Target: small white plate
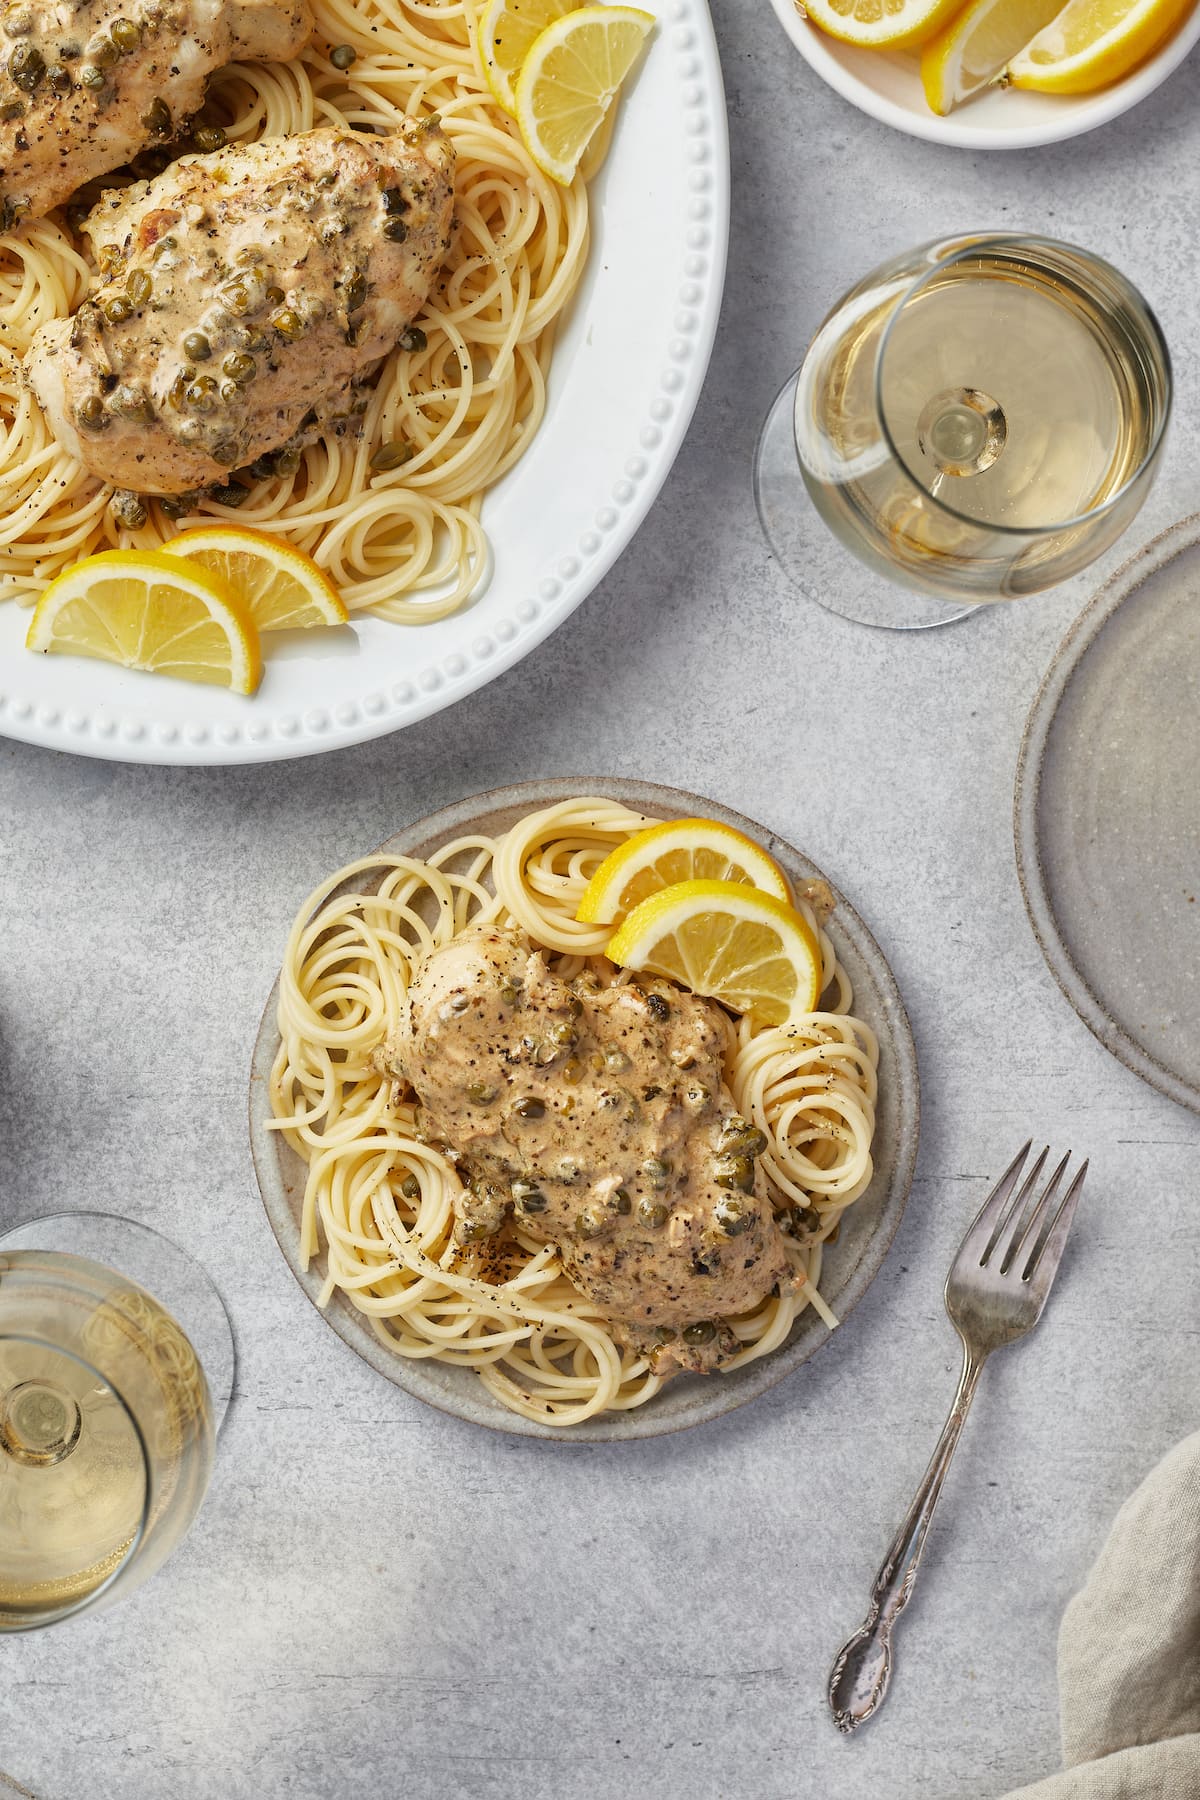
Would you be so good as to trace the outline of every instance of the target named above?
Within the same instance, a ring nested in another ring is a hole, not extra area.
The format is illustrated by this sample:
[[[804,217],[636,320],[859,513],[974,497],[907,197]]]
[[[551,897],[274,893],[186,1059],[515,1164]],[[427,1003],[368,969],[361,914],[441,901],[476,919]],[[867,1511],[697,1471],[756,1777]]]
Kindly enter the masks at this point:
[[[905,133],[937,143],[975,149],[1023,149],[1071,138],[1103,125],[1143,100],[1171,74],[1200,40],[1200,5],[1152,58],[1113,87],[1094,94],[1054,96],[1008,90],[985,93],[945,119],[932,113],[924,99],[916,56],[863,50],[828,37],[802,16],[793,0],[770,0],[788,36],[812,68],[841,95],[867,114]]]
[[[904,1006],[884,955],[858,914],[839,894],[827,928],[853,988],[855,1011],[877,1034],[880,1048],[878,1105],[873,1145],[874,1175],[868,1190],[843,1216],[838,1242],[826,1248],[820,1284],[822,1293],[842,1324],[881,1268],[905,1207],[915,1167],[919,1126],[919,1087],[915,1051]],[[363,1315],[339,1291],[322,1315],[334,1332],[373,1368],[413,1396],[468,1422],[516,1434],[570,1442],[637,1439],[672,1432],[711,1420],[752,1400],[807,1360],[830,1338],[830,1331],[811,1308],[799,1316],[787,1341],[775,1352],[726,1375],[677,1377],[645,1405],[628,1412],[612,1412],[569,1429],[549,1427],[511,1412],[491,1397],[468,1368],[399,1356],[380,1341]],[[805,855],[743,816],[696,794],[630,781],[575,778],[523,784],[467,799],[406,827],[379,848],[381,853],[424,857],[456,837],[503,832],[529,811],[581,794],[603,794],[636,811],[663,818],[701,816],[722,820],[762,844],[796,883],[825,877]],[[253,1055],[249,1095],[250,1143],[263,1202],[279,1246],[298,1283],[315,1304],[323,1284],[324,1254],[305,1270],[299,1257],[299,1232],[306,1168],[281,1135],[268,1129],[270,1072],[278,1046],[278,981],[266,1003]],[[279,920],[281,945],[288,922]]]
[[[590,593],[632,538],[664,482],[684,437],[704,379],[722,300],[729,221],[728,143],[721,68],[705,0],[642,0],[660,21],[620,112],[606,165],[591,188],[592,239],[587,270],[555,346],[545,415],[527,455],[485,499],[483,514],[495,558],[491,583],[475,603],[436,624],[404,626],[365,616],[337,633],[284,633],[295,642],[273,646],[260,692],[252,698],[64,656],[34,656],[23,648],[30,613],[11,601],[0,606],[0,735],[87,755],[142,763],[202,765],[269,761],[333,750],[393,731],[446,707],[500,675],[550,634]]]

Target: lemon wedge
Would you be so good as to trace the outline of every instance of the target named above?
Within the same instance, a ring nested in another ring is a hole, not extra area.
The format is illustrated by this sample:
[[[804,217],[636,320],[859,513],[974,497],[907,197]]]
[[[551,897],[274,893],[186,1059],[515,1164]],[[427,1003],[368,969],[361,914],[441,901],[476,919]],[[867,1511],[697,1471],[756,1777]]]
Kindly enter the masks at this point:
[[[804,11],[812,23],[829,36],[860,47],[887,49],[901,49],[921,45],[934,36],[961,7],[963,0],[804,0]]]
[[[245,526],[220,526],[193,528],[165,544],[165,554],[183,558],[213,575],[246,606],[259,632],[336,625],[347,622],[348,614],[342,600],[327,576],[306,554],[279,540]]]
[[[515,84],[523,64],[537,37],[554,21],[578,7],[580,0],[490,0],[479,22],[479,48],[485,77],[495,97],[510,114],[516,115]]]
[[[667,976],[697,994],[716,998],[737,1012],[748,1013],[770,1026],[783,1027],[798,1022],[815,1009],[821,988],[822,958],[818,940],[805,918],[779,898],[741,883],[692,879],[656,892],[634,908],[607,946],[605,954],[618,965]]]
[[[522,138],[538,166],[558,183],[570,185],[586,147],[600,127],[620,87],[634,65],[655,22],[650,14],[627,6],[587,6],[568,12],[541,32],[526,55],[515,88],[515,112]]]
[[[973,0],[923,46],[919,70],[927,102],[934,114],[944,116],[1002,74],[1010,60],[1061,11],[1063,0]]]
[[[244,695],[256,691],[262,670],[257,631],[247,611],[214,575],[159,552],[127,550],[99,553],[66,570],[45,591],[34,612],[25,641],[30,650],[45,653],[71,653],[103,659],[123,666],[226,687]]]
[[[590,880],[575,917],[585,923],[617,923],[645,899],[664,888],[686,881],[713,880],[751,885],[788,903],[791,895],[785,877],[767,853],[745,835],[720,822],[703,819],[684,819],[665,822],[635,834],[608,856]]]
[[[1051,93],[1086,93],[1106,86],[1127,75],[1165,40],[1191,10],[1196,0],[1069,0],[1054,19],[1010,61],[1007,73],[1013,87]]]

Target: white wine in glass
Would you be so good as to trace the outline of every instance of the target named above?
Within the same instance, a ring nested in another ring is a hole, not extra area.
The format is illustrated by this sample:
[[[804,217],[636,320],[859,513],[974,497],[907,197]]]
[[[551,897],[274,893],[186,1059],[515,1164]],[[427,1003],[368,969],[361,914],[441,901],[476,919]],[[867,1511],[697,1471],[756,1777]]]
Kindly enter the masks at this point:
[[[159,1567],[191,1525],[208,1485],[214,1450],[214,1414],[207,1378],[189,1338],[155,1297],[113,1267],[57,1249],[23,1247],[0,1239],[0,1632],[46,1625],[131,1590]],[[204,1272],[157,1234],[146,1234],[174,1255],[190,1281]],[[108,1226],[145,1231],[113,1219]],[[36,1226],[16,1235],[38,1237]]]
[[[962,604],[1013,598],[1039,591],[1077,574],[1116,540],[1142,505],[1157,470],[1171,404],[1170,360],[1160,329],[1141,295],[1108,263],[1068,244],[1008,234],[940,241],[883,266],[846,295],[818,330],[780,414],[790,410],[791,459],[823,521],[870,571],[941,602],[940,617],[957,616]],[[760,509],[774,546],[803,582],[812,579],[812,558],[801,520],[788,521],[783,488],[764,492],[765,433],[759,475]],[[902,594],[879,585],[866,622],[902,625],[936,622],[926,611],[909,618]],[[793,503],[803,506],[801,484],[794,482]],[[842,611],[836,595],[815,597]]]

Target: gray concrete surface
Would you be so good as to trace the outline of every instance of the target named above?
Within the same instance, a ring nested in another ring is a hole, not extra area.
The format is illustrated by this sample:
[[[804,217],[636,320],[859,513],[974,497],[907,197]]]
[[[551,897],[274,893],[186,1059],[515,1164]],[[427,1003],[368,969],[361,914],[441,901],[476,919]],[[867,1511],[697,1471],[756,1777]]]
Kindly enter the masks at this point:
[[[987,1800],[1057,1763],[1056,1624],[1124,1495],[1197,1420],[1196,1214],[1200,1124],[1109,1059],[1059,995],[1027,929],[1011,852],[1011,789],[1019,735],[1035,686],[1090,583],[920,637],[875,634],[821,613],[791,593],[759,540],[748,471],[759,417],[829,301],[880,256],[946,229],[999,223],[1057,232],[1105,252],[1138,278],[1160,313],[1176,358],[1179,406],[1163,481],[1126,547],[1196,506],[1200,57],[1136,113],[1073,146],[1010,156],[945,153],[874,126],[824,89],[790,51],[763,0],[717,0],[733,136],[735,221],[724,325],[696,423],[659,505],[608,581],[545,646],[486,691],[419,727],[352,752],[254,771],[166,772],[73,760],[11,744],[0,751],[2,890],[0,1224],[66,1205],[99,1205],[149,1220],[192,1246],[214,1272],[237,1322],[241,1378],[205,1511],[164,1573],[118,1609],[0,1645],[0,1771],[42,1800],[332,1800],[359,1794],[434,1800],[862,1800]],[[370,1372],[320,1323],[279,1257],[254,1190],[243,1127],[248,1052],[291,911],[319,876],[417,814],[499,781],[570,772],[628,774],[706,790],[784,833],[825,867],[876,929],[908,1001],[924,1076],[924,1117],[917,1183],[889,1263],[853,1319],[809,1367],[727,1421],[629,1447],[550,1446],[488,1435],[427,1410]],[[950,1254],[988,1182],[1029,1133],[1091,1153],[1095,1173],[1060,1288],[1038,1335],[993,1365],[948,1484],[885,1712],[857,1741],[841,1742],[824,1712],[824,1678],[941,1427],[958,1360],[939,1296]]]

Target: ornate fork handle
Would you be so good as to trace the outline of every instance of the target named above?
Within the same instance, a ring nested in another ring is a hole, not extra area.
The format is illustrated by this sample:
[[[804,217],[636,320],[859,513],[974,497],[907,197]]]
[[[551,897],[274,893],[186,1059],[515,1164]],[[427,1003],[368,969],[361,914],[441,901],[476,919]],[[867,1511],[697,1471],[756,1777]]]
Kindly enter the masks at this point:
[[[872,1715],[885,1697],[891,1677],[891,1634],[896,1621],[911,1597],[930,1522],[986,1359],[964,1344],[963,1367],[955,1400],[933,1456],[905,1518],[887,1552],[873,1586],[867,1619],[839,1651],[830,1676],[829,1697],[837,1727],[848,1735]]]

